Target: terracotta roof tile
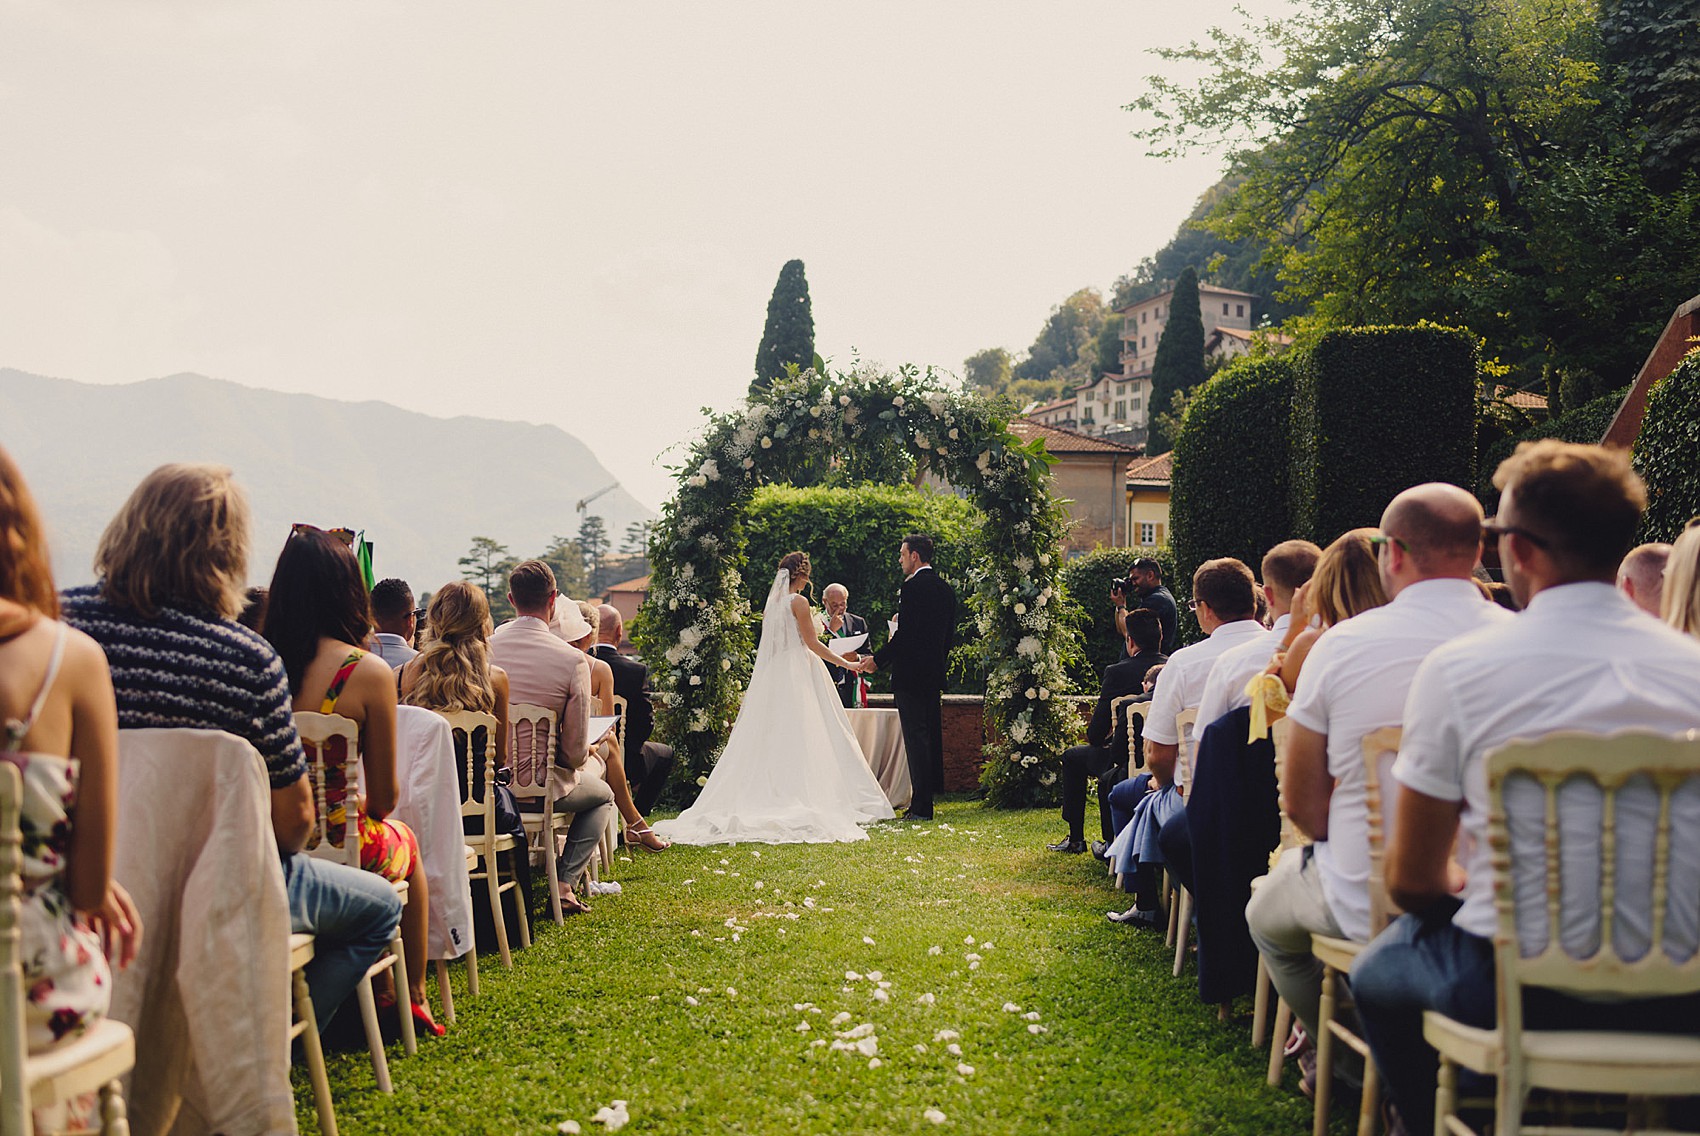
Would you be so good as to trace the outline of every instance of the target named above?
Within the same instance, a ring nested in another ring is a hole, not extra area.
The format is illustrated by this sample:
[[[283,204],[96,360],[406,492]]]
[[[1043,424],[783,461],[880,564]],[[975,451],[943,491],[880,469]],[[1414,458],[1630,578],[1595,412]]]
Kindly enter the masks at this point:
[[[1167,484],[1171,481],[1172,471],[1172,451],[1150,457],[1137,459],[1128,464],[1126,472],[1129,481],[1151,482]]]
[[[1121,453],[1134,454],[1138,452],[1135,448],[1078,433],[1058,427],[1041,424],[1023,417],[1018,417],[1010,421],[1009,431],[1026,443],[1036,437],[1043,437],[1046,450],[1052,453]]]

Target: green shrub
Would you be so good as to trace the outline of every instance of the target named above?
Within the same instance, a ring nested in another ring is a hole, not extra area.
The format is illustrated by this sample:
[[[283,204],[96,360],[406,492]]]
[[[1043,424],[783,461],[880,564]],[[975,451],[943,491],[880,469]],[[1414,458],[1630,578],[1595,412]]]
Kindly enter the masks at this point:
[[[1328,331],[1320,337],[1299,366],[1292,416],[1291,483],[1293,535],[1325,544],[1349,528],[1376,524],[1388,501],[1402,489],[1427,481],[1443,481],[1466,487],[1474,484],[1478,349],[1469,332],[1424,323],[1414,327],[1368,327]],[[1247,483],[1247,493],[1257,493],[1259,486]]]
[[[1111,582],[1125,579],[1134,561],[1147,556],[1157,560],[1161,566],[1165,584],[1175,593],[1174,562],[1169,548],[1100,548],[1067,561],[1060,571],[1061,588],[1066,611],[1076,615],[1084,647],[1064,660],[1068,674],[1082,693],[1095,695],[1101,686],[1103,671],[1120,657],[1122,640],[1115,626],[1113,601],[1110,596]],[[1177,601],[1184,624],[1187,614],[1177,592]]]
[[[1634,445],[1634,462],[1647,484],[1649,502],[1643,528],[1644,540],[1673,541],[1690,518],[1700,514],[1700,435],[1700,349],[1691,350],[1672,373],[1655,385],[1649,394],[1645,419]]]
[[[950,671],[950,693],[981,693],[985,687],[983,674],[973,658],[974,622],[968,599],[974,588],[967,578],[983,554],[978,543],[980,520],[974,505],[960,498],[907,486],[809,487],[770,485],[756,489],[744,520],[749,568],[744,583],[757,624],[780,557],[796,549],[809,552],[813,573],[812,602],[819,608],[826,585],[841,582],[850,592],[850,611],[867,619],[876,645],[885,642],[885,622],[896,613],[902,577],[897,548],[903,536],[916,531],[935,537],[935,569],[958,590],[958,624]],[[885,681],[876,677],[875,687],[883,690]]]
[[[1205,560],[1225,556],[1237,557],[1256,570],[1264,551],[1294,534],[1289,506],[1291,407],[1296,378],[1293,365],[1286,356],[1237,361],[1202,386],[1189,404],[1175,447],[1171,502],[1172,548],[1177,574],[1187,577]]]
[[[1502,439],[1482,451],[1476,495],[1490,514],[1496,509],[1499,492],[1493,487],[1492,478],[1499,464],[1512,454],[1520,442],[1556,438],[1569,442],[1593,444],[1602,440],[1628,389],[1624,388],[1601,396],[1507,438]]]

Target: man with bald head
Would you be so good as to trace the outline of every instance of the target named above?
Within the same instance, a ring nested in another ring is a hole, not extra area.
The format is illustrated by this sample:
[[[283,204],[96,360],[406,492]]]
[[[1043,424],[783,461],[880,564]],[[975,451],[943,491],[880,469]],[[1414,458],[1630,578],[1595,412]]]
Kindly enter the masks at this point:
[[[665,788],[675,760],[672,748],[650,740],[654,725],[654,716],[649,700],[647,667],[638,660],[621,655],[617,647],[623,637],[623,620],[617,609],[604,603],[598,610],[597,643],[588,651],[592,656],[607,663],[614,673],[614,694],[627,700],[624,765],[635,808],[640,815],[647,816],[655,806]]]
[[[1625,556],[1618,569],[1616,583],[1617,588],[1631,599],[1637,607],[1659,619],[1665,570],[1672,548],[1669,543],[1646,543],[1636,547]]]
[[[1322,968],[1309,951],[1312,932],[1364,942],[1372,937],[1368,889],[1369,865],[1362,740],[1377,729],[1400,725],[1411,680],[1428,653],[1449,640],[1513,616],[1484,597],[1471,578],[1481,551],[1483,512],[1475,497],[1452,484],[1428,483],[1402,491],[1385,509],[1376,543],[1380,575],[1390,603],[1339,623],[1320,638],[1304,665],[1287,714],[1292,726],[1284,752],[1283,798],[1290,819],[1315,842],[1286,852],[1246,908],[1249,927],[1276,987],[1315,1038]]]
[[[869,630],[864,618],[848,611],[849,593],[847,587],[841,583],[834,582],[828,585],[822,593],[824,616],[821,622],[823,633],[828,639],[846,637],[865,633]],[[865,680],[856,669],[830,668],[843,707],[847,709],[855,708],[866,700],[861,697]]]

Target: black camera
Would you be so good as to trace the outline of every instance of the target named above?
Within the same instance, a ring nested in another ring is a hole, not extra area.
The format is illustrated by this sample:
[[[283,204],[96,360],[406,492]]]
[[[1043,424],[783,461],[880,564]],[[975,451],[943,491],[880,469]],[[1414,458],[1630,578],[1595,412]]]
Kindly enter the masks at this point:
[[[1110,588],[1112,595],[1127,598],[1136,598],[1139,592],[1131,574],[1126,578],[1112,581]]]

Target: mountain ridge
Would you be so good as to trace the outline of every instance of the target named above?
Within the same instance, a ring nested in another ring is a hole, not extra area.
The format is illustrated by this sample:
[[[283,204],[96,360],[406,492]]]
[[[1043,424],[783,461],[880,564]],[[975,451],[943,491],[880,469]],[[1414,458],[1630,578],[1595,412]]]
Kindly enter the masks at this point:
[[[408,579],[417,593],[461,576],[457,563],[475,536],[490,536],[520,556],[540,554],[554,535],[574,536],[579,525],[575,501],[613,485],[589,512],[604,517],[610,538],[617,543],[627,524],[656,515],[623,489],[583,441],[554,425],[513,422],[473,415],[438,418],[379,400],[356,401],[264,389],[186,372],[115,385],[91,384],[0,367],[0,439],[28,478],[48,525],[57,581],[62,587],[91,581],[93,551],[103,527],[144,474],[168,461],[213,461],[230,466],[249,495],[254,514],[254,542],[249,571],[252,582],[265,583],[291,522],[364,529],[374,543],[376,572]]]

